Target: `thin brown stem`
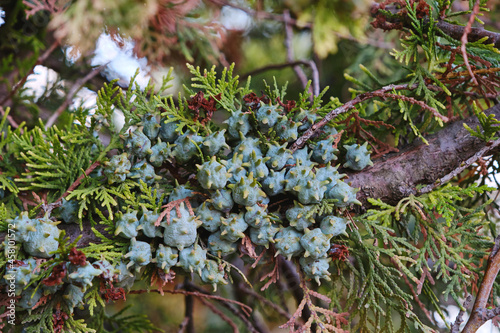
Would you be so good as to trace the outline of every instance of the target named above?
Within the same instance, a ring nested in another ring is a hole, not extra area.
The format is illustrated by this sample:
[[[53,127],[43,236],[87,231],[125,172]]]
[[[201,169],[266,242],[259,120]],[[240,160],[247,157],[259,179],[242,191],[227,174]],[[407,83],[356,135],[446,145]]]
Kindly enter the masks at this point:
[[[187,294],[192,295],[197,297],[201,297],[218,300],[222,303],[231,303],[236,305],[240,307],[246,311],[250,313],[252,312],[252,308],[247,305],[240,302],[229,299],[220,296],[204,293],[197,291],[174,290],[133,290],[128,293],[133,294],[141,294],[149,292],[154,292],[161,293],[161,291],[165,293],[176,294],[181,294],[185,295]]]
[[[246,316],[241,310],[234,307],[234,305],[227,303],[221,303],[222,307],[223,306],[236,316],[244,323],[250,333],[261,333],[254,326]]]
[[[178,333],[184,333],[186,330],[186,328],[190,320],[190,318],[189,317],[185,317],[184,319],[179,326],[179,328]]]
[[[102,71],[102,69],[108,64],[105,64],[96,68],[89,73],[84,77],[76,81],[71,88],[66,96],[65,100],[51,116],[47,121],[45,128],[49,128],[56,122],[58,118],[70,104],[75,94],[90,80]]]
[[[484,74],[489,74],[493,73],[498,72],[500,71],[500,68],[482,68],[484,69],[474,70],[472,72],[473,75]],[[446,76],[442,75],[439,79],[442,79],[446,78],[447,79],[470,75],[470,71],[461,71],[463,72],[458,72],[447,74]]]
[[[83,178],[88,176],[93,170],[101,164],[100,162],[95,162],[85,170],[83,174],[78,177],[70,186],[66,191],[65,193],[60,196],[57,200],[49,204],[42,204],[42,206],[43,212],[38,213],[40,214],[49,213],[54,209],[61,206],[62,202],[63,197],[64,198],[80,185]]]
[[[59,41],[54,41],[51,45],[37,60],[30,70],[13,88],[9,94],[0,101],[0,105],[4,105],[7,101],[11,99],[20,88],[23,87],[29,75],[33,73],[36,66],[42,64],[59,45]]]
[[[415,301],[426,316],[429,321],[434,324],[434,320],[433,320],[431,312],[429,311],[419,298],[418,295],[418,290],[416,293],[415,289],[408,278],[403,272],[401,268],[397,263],[396,261],[391,258],[391,262],[395,265],[400,272],[404,280],[406,285],[409,287]]]
[[[304,297],[304,293],[301,287],[301,279],[293,263],[283,258],[280,261],[281,264],[282,274],[286,279],[287,285],[293,296],[297,304],[300,305]],[[311,316],[311,312],[307,304],[302,310],[302,318],[306,323]]]
[[[475,17],[479,11],[479,8],[480,0],[476,0],[472,13],[462,35],[461,40],[461,51],[464,61],[466,67],[472,80],[473,84],[477,86],[478,84],[477,80],[470,65],[468,58],[466,49],[466,45],[468,41],[467,37],[471,30]]]
[[[312,72],[313,93],[314,96],[318,96],[320,92],[320,85],[319,72],[315,62],[313,60],[309,60],[308,62]]]
[[[236,324],[227,316],[220,310],[211,303],[206,300],[203,298],[199,298],[199,301],[209,308],[212,312],[219,316],[222,320],[228,323],[231,327],[233,331],[233,333],[239,333],[239,330]]]
[[[450,333],[459,333],[460,331],[460,327],[463,322],[463,317],[466,312],[465,310],[461,309],[458,314],[456,319],[451,328]],[[472,296],[470,295],[469,294],[466,298],[466,299],[464,302],[464,309],[468,308],[469,304],[472,300]]]
[[[68,194],[79,186],[84,177],[86,177],[96,168],[102,164],[99,162],[95,162],[85,170],[84,174],[80,175],[75,181],[67,190],[57,201],[59,201],[63,198],[67,196]]]
[[[243,283],[240,283],[239,288],[240,290],[249,295],[257,299],[264,304],[265,304],[273,309],[282,316],[283,316],[288,319],[292,318],[291,317],[289,313],[276,304],[270,301],[266,298],[255,291],[251,289],[246,287]]]
[[[388,98],[397,99],[409,102],[418,105],[424,109],[425,109],[431,112],[436,118],[440,118],[442,121],[447,122],[449,121],[449,118],[440,114],[435,108],[429,106],[422,101],[419,101],[414,98],[406,96],[387,93],[385,93],[373,92],[373,96],[375,96],[383,98],[383,99]]]
[[[382,9],[389,10],[389,8],[383,8],[384,6],[378,3],[374,3],[372,6],[371,11],[372,16],[378,18],[381,14],[386,22],[392,24],[393,27],[403,27],[411,29],[413,28],[410,20],[407,15],[395,15],[387,16],[379,10]],[[483,27],[477,28],[472,27],[467,34],[467,42],[475,42],[487,37],[487,39],[483,42],[486,44],[493,44],[496,48],[500,48],[500,33],[498,33],[486,30]],[[443,20],[438,20],[435,24],[442,34],[446,35],[458,41],[460,41],[464,33],[465,27],[460,25],[449,23]],[[423,23],[428,22],[429,18],[425,18]],[[399,10],[396,11],[392,10],[393,14],[397,14]]]
[[[240,76],[240,81],[244,81],[247,77],[259,74],[267,71],[272,70],[282,69],[288,67],[293,67],[299,65],[311,66],[311,65],[308,61],[300,60],[296,60],[298,61],[287,62],[279,64],[273,64],[264,66],[251,71],[244,74]]]
[[[291,19],[289,11],[285,10],[283,14],[285,25],[285,47],[287,51],[286,57],[288,62],[293,62],[294,60],[293,47],[292,42],[293,44],[293,26],[289,23]],[[294,72],[295,70],[296,75],[301,83],[303,88],[307,87],[308,81],[307,76],[300,66],[296,65],[297,66],[293,66]],[[311,97],[311,103],[312,101],[312,95]],[[312,89],[310,91],[312,94]]]
[[[352,109],[358,104],[364,101],[375,97],[379,97],[402,98],[402,96],[391,94],[389,92],[397,90],[412,90],[417,88],[416,84],[409,86],[405,84],[399,85],[393,85],[391,84],[375,91],[363,93],[357,96],[343,105],[331,111],[321,120],[313,125],[299,138],[298,138],[290,148],[293,152],[302,147],[303,147],[307,140],[315,134],[327,123],[339,115],[347,112]],[[423,107],[422,102],[406,96],[406,100],[412,103],[418,104]],[[447,122],[448,118],[441,115],[441,119]],[[435,109],[431,111],[436,117],[438,113]]]
[[[497,276],[500,270],[500,236],[497,236],[495,240],[495,244],[489,256],[486,270],[480,287],[469,319],[462,332],[463,333],[475,333],[489,318],[483,315],[484,310],[486,307],[494,284]]]

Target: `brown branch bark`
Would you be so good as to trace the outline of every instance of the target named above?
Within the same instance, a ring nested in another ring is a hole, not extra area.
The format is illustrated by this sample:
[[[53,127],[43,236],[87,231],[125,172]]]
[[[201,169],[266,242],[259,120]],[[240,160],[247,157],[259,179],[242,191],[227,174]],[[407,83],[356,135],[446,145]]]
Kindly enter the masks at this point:
[[[460,164],[461,165],[440,179],[431,184],[428,185],[418,191],[420,195],[421,194],[427,193],[431,191],[438,186],[442,184],[446,184],[447,183],[457,176],[463,171],[477,161],[482,157],[487,155],[491,151],[497,148],[500,144],[500,138],[494,141],[487,144],[480,149],[476,152],[469,158],[465,161]]]
[[[483,43],[488,44],[494,44],[495,48],[500,48],[500,33],[493,32],[482,28],[475,28],[473,27],[467,35],[467,42],[475,42],[485,37],[489,38]],[[439,21],[435,24],[442,32],[456,40],[460,40],[464,32],[465,27],[457,25],[452,24],[444,21]]]
[[[351,186],[360,188],[357,197],[364,205],[369,197],[381,199],[385,202],[394,204],[411,194],[417,194],[416,185],[423,184],[433,184],[452,172],[464,163],[488,144],[470,135],[463,125],[464,123],[473,128],[479,125],[478,118],[474,116],[461,121],[457,121],[449,125],[434,135],[428,137],[428,145],[420,141],[399,152],[374,161],[374,166],[367,168],[360,172],[348,174]],[[500,120],[500,105],[496,105],[484,112],[488,115],[493,114]]]

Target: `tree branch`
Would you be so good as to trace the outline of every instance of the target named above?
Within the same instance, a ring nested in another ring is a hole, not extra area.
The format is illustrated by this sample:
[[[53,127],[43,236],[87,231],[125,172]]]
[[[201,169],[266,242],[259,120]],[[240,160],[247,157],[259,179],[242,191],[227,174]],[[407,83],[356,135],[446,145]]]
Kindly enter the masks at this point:
[[[440,179],[439,179],[432,184],[426,186],[418,191],[420,195],[421,194],[427,193],[431,191],[438,186],[442,184],[445,184],[457,176],[463,171],[475,162],[493,150],[500,146],[500,138],[491,143],[487,144],[475,153],[469,158],[465,161],[461,163],[459,167],[455,169],[451,172]]]
[[[385,202],[394,204],[411,194],[417,194],[416,185],[423,184],[432,184],[448,175],[465,165],[472,162],[467,160],[473,157],[477,160],[481,156],[475,155],[479,152],[484,153],[491,152],[490,145],[471,135],[464,127],[464,123],[475,129],[479,124],[477,117],[473,116],[461,121],[456,121],[437,133],[427,138],[429,144],[427,145],[419,140],[398,153],[392,154],[375,161],[374,166],[367,168],[360,172],[348,174],[351,186],[360,188],[357,197],[363,204],[367,203],[367,198],[379,198]],[[496,118],[500,120],[500,105],[496,105],[489,109],[485,110],[485,115],[494,114]]]
[[[358,95],[353,99],[347,102],[341,106],[331,111],[321,120],[313,125],[299,138],[298,138],[290,148],[294,152],[298,149],[304,146],[307,140],[319,131],[322,127],[342,113],[345,113],[352,109],[358,104],[366,100],[377,97],[384,98],[402,99],[411,103],[416,104],[423,108],[428,110],[436,117],[440,118],[445,122],[449,121],[448,117],[442,115],[434,108],[427,105],[423,102],[410,97],[402,96],[389,93],[398,90],[411,90],[416,89],[418,85],[416,84],[409,86],[405,84],[397,85],[392,84],[373,91],[363,93]]]
[[[500,314],[500,309],[496,308],[492,310],[487,310],[486,308],[489,297],[497,276],[500,270],[500,236],[497,236],[495,240],[495,244],[489,257],[487,266],[483,280],[480,287],[469,319],[462,332],[463,333],[474,333],[488,320],[499,314]]]
[[[482,28],[471,28],[468,31],[467,27],[449,23],[442,20],[437,20],[434,25],[444,34],[460,42],[465,33],[467,42],[475,42],[485,37],[489,37],[483,44],[493,44],[495,48],[500,48],[500,33],[489,31]],[[371,8],[371,13],[374,18],[383,17],[385,22],[391,23],[394,27],[398,26],[413,29],[412,24],[407,15],[399,15],[387,16],[380,10],[382,9],[392,11],[393,14],[397,14],[403,10],[392,10],[378,3],[374,3]],[[427,16],[425,20],[430,20]]]
[[[57,120],[59,116],[63,113],[70,104],[72,102],[73,98],[78,91],[91,79],[101,72],[107,65],[107,64],[99,66],[90,72],[84,77],[77,80],[72,86],[68,92],[64,101],[58,108],[50,117],[45,125],[46,129],[50,128]]]
[[[237,326],[233,321],[214,305],[203,298],[198,298],[198,300],[206,306],[214,313],[220,317],[221,319],[230,325],[233,331],[233,333],[239,333],[239,330]]]
[[[296,268],[292,262],[283,258],[280,261],[280,267],[282,271],[282,275],[284,276],[289,290],[292,294],[298,306],[301,302],[304,297],[304,293],[302,288],[300,287],[301,281],[299,274],[297,272]],[[302,311],[302,318],[304,322],[308,321],[312,314],[310,309],[306,304]],[[316,330],[310,330],[314,332]]]
[[[285,10],[283,14],[285,25],[285,47],[287,51],[286,58],[288,62],[294,62],[293,45],[292,46],[293,39],[293,29],[291,24],[289,23],[291,19],[289,11]],[[307,85],[308,80],[305,73],[300,66],[296,65],[293,68],[295,72],[297,77],[301,83],[304,89]],[[310,88],[308,92],[313,92]],[[311,103],[312,101],[312,94],[311,96]],[[313,94],[314,95],[315,91]]]
[[[472,13],[464,30],[464,32],[460,40],[461,40],[461,51],[464,62],[469,73],[471,77],[473,84],[477,86],[478,84],[477,80],[473,72],[468,59],[466,48],[467,41],[468,41],[467,37],[468,35],[471,31],[472,25],[476,16],[479,11],[480,0],[476,0]]]
[[[189,317],[185,317],[183,321],[181,323],[179,327],[178,333],[184,333],[186,329],[188,322],[189,324],[190,319]]]
[[[244,283],[239,283],[238,286],[239,290],[255,298],[262,303],[270,307],[276,311],[279,314],[287,319],[291,319],[291,315],[277,304],[274,303],[269,300],[252,289],[248,288]]]
[[[23,87],[29,75],[33,74],[35,66],[42,64],[51,54],[58,46],[59,48],[59,42],[55,40],[49,47],[37,60],[30,70],[13,88],[8,95],[3,98],[0,102],[2,106],[13,97],[18,90],[22,87]],[[16,126],[12,125],[14,126],[12,127],[18,127]]]
[[[463,317],[466,311],[462,309],[461,309],[458,314],[456,319],[451,328],[450,333],[459,333],[460,331],[460,327],[463,322]],[[470,295],[469,294],[466,298],[465,302],[464,300],[464,306],[462,306],[466,309],[471,301],[472,301],[472,296]]]
[[[311,63],[309,61],[303,60],[298,60],[296,61],[288,62],[277,64],[272,64],[255,69],[242,75],[240,75],[240,80],[244,82],[246,78],[250,76],[262,73],[266,71],[273,70],[282,69],[288,67],[294,67],[299,65],[303,65],[308,66],[314,71],[313,67],[311,67]],[[318,76],[319,78],[319,74],[318,72]],[[315,67],[315,62],[314,65]]]

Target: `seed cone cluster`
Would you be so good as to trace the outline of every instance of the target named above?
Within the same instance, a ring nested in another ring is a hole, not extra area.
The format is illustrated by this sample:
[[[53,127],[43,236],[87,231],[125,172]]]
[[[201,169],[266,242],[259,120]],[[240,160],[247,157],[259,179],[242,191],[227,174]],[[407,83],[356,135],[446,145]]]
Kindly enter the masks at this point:
[[[148,113],[142,116],[142,121],[134,130],[130,129],[123,138],[123,147],[91,175],[102,179],[103,185],[116,186],[126,181],[134,181],[158,190],[157,208],[122,207],[122,212],[115,214],[113,236],[130,242],[127,253],[113,263],[103,260],[68,265],[68,274],[57,284],[38,289],[34,295],[32,287],[22,290],[36,274],[33,259],[21,260],[14,271],[16,278],[16,293],[23,296],[20,303],[27,309],[39,299],[44,292],[61,291],[66,305],[70,310],[82,304],[86,292],[98,277],[112,280],[115,287],[129,289],[148,267],[155,267],[167,274],[174,270],[197,274],[202,282],[215,286],[228,283],[229,265],[224,265],[224,257],[236,252],[242,239],[248,237],[258,251],[272,247],[289,260],[296,258],[306,276],[318,281],[330,279],[328,251],[334,239],[346,233],[347,220],[340,216],[322,213],[320,206],[325,199],[337,207],[336,211],[360,202],[356,199],[356,190],[343,181],[344,175],[339,173],[336,161],[341,159],[333,135],[337,133],[334,127],[325,128],[322,134],[294,153],[288,147],[320,117],[312,111],[286,112],[280,105],[268,105],[261,102],[259,107],[235,110],[224,123],[198,132],[184,126],[170,116],[162,118],[157,114]],[[52,218],[30,219],[25,212],[10,222],[16,226],[17,238],[28,255],[41,258],[51,258],[58,247],[59,230],[55,218],[70,224],[76,220],[79,202],[64,200],[63,205]],[[358,170],[372,164],[366,145],[345,145],[347,152],[343,166]],[[178,170],[183,179],[171,172],[172,167]],[[161,214],[163,209],[169,209],[168,214]]]

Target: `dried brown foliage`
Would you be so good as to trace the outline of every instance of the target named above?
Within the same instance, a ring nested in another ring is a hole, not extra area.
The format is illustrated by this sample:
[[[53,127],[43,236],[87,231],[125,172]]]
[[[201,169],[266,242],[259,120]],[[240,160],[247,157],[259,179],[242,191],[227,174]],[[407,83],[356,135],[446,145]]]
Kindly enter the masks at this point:
[[[221,99],[221,94],[216,95],[215,97],[209,96],[208,98],[204,98],[204,94],[201,90],[197,94],[187,101],[189,110],[190,109],[194,111],[193,121],[198,121],[200,116],[200,109],[205,112],[205,117],[200,119],[200,123],[204,125],[210,121],[213,115],[217,110],[216,106],[217,102],[216,101]]]
[[[253,92],[251,92],[243,97],[243,100],[246,104],[249,107],[254,111],[260,107],[260,105],[261,101],[267,104],[271,101],[270,100],[264,93],[261,97],[259,97]]]
[[[288,322],[279,327],[284,329],[288,328],[291,333],[311,332],[311,325],[316,324],[317,328],[316,332],[340,332],[338,333],[349,332],[342,329],[342,325],[348,324],[347,318],[350,313],[337,313],[333,311],[314,304],[313,298],[316,298],[328,304],[330,304],[332,300],[326,296],[312,290],[308,288],[304,279],[302,279],[300,285],[304,293],[304,296],[302,300],[299,304],[295,312]],[[297,320],[302,317],[302,313],[306,305],[312,313],[304,325],[299,325],[297,329],[295,328]]]
[[[328,252],[328,254],[335,262],[335,260],[344,261],[348,259],[349,253],[348,247],[344,245],[334,244],[333,243]]]
[[[86,264],[86,258],[85,254],[81,251],[76,250],[76,248],[72,248],[70,251],[70,253],[68,255],[68,259],[72,264],[80,266],[85,266]]]
[[[58,309],[52,314],[53,320],[53,329],[55,333],[63,332],[64,330],[64,326],[66,321],[69,318],[68,314],[64,312],[59,309]]]
[[[155,223],[156,227],[160,226],[161,221],[166,217],[166,221],[168,225],[170,222],[170,216],[171,210],[175,208],[177,216],[181,217],[180,204],[184,202],[191,216],[195,216],[192,206],[190,202],[191,197],[181,199],[175,200],[163,206],[164,210],[160,215]]]
[[[167,274],[164,270],[160,269],[156,269],[153,273],[151,277],[151,286],[157,286],[157,290],[163,297],[164,293],[164,286],[170,283],[173,283],[176,275],[174,271],[170,270]]]
[[[59,285],[64,283],[63,278],[66,276],[67,272],[65,265],[65,263],[60,263],[53,268],[51,273],[49,277],[45,278],[42,282],[44,285],[48,286],[52,286]]]
[[[270,287],[272,283],[276,283],[279,279],[280,276],[279,263],[281,256],[275,256],[274,255],[273,260],[274,265],[272,270],[268,273],[261,277],[260,281],[264,281],[266,278],[270,278],[260,290],[263,291]]]

